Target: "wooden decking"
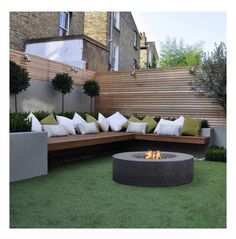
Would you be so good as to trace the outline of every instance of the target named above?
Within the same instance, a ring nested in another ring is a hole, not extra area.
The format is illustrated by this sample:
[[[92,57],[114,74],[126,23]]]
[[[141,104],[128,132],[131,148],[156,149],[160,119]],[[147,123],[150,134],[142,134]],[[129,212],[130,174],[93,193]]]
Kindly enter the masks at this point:
[[[82,134],[68,136],[48,138],[48,151],[55,151],[67,149],[78,148],[88,146],[103,144],[131,140],[136,140],[155,141],[179,143],[194,144],[204,144],[208,143],[209,139],[208,137],[197,136],[161,136],[154,134],[138,134],[122,132],[109,132],[105,133],[94,134],[80,135]]]

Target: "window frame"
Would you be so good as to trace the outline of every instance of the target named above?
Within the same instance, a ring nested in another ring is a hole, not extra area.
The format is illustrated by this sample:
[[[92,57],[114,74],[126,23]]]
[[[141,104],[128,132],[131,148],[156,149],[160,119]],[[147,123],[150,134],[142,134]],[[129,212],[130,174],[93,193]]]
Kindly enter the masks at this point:
[[[133,42],[134,48],[138,49],[137,48],[138,42],[137,43],[138,37],[137,39],[138,36],[136,31],[134,31],[134,37]]]
[[[59,36],[65,36],[69,35],[70,21],[70,12],[69,12],[63,11],[65,12],[59,12]],[[66,19],[64,23],[63,21],[63,27],[61,24],[61,18],[62,14],[66,14],[67,16],[64,18]],[[64,25],[68,25],[66,27],[66,29]],[[66,32],[65,33],[65,34],[62,33]]]
[[[120,30],[120,12],[113,12],[113,26],[118,30]]]
[[[112,70],[114,71],[118,71],[119,69],[119,45],[118,45],[115,43],[113,43],[112,50]],[[117,60],[116,58],[117,56]]]

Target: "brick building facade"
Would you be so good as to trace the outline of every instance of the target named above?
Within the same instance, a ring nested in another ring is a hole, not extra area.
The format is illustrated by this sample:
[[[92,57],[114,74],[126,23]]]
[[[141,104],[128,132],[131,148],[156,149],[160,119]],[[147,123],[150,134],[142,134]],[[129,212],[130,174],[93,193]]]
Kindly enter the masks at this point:
[[[76,35],[82,35],[90,37],[84,40],[84,46],[85,46],[82,60],[86,61],[88,69],[97,71],[116,70],[131,70],[134,66],[138,67],[140,62],[140,39],[137,27],[130,12],[72,12],[68,13],[64,12],[10,12],[10,47],[13,49],[24,51],[28,40],[43,38],[57,37],[60,35],[58,34],[71,36]],[[63,25],[63,21],[67,23]]]

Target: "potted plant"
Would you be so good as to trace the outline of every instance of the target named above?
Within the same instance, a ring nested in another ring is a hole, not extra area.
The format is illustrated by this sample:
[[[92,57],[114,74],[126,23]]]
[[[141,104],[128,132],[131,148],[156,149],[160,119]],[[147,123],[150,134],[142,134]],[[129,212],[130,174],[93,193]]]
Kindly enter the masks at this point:
[[[15,112],[18,112],[17,107],[17,94],[27,89],[30,85],[30,78],[27,70],[20,66],[15,63],[16,62],[10,61],[10,94],[14,94],[15,96]]]
[[[85,81],[83,85],[83,89],[85,94],[91,97],[91,112],[93,111],[92,102],[93,97],[98,96],[99,96],[100,88],[100,87],[97,81],[95,80],[89,80]]]
[[[62,113],[64,113],[64,95],[70,93],[72,91],[73,87],[72,88],[73,81],[71,77],[66,73],[57,73],[55,77],[52,79],[52,83],[54,87],[55,90],[59,91],[62,95]]]

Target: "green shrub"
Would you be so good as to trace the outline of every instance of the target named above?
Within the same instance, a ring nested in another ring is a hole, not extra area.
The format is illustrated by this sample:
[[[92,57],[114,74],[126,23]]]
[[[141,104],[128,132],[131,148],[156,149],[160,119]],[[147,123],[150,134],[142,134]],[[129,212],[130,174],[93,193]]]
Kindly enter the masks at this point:
[[[27,113],[11,113],[10,116],[10,132],[27,132],[31,131],[31,121],[26,119],[27,115]]]
[[[206,160],[213,161],[217,161],[226,162],[226,149],[223,147],[216,146],[213,146],[209,147],[206,157]]]

